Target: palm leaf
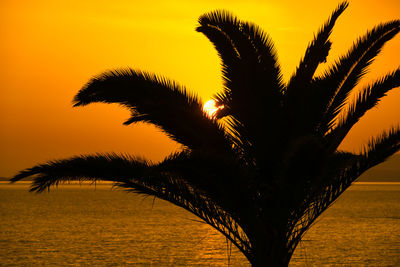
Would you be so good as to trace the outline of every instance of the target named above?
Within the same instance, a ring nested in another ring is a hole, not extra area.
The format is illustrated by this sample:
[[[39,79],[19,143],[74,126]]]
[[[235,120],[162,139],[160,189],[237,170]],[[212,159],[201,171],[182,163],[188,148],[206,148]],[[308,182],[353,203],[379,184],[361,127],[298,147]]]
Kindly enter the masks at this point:
[[[329,162],[322,168],[324,172],[321,174],[316,187],[314,185],[306,191],[310,194],[304,199],[304,205],[300,206],[296,213],[293,213],[297,216],[290,221],[294,222],[291,229],[290,246],[294,249],[297,243],[313,223],[360,175],[369,169],[384,161],[395,153],[400,150],[400,127],[390,129],[388,132],[383,132],[379,137],[371,139],[361,155],[354,155],[350,153],[335,153],[334,158],[330,157]]]
[[[204,113],[202,109],[202,104],[196,96],[187,92],[185,88],[172,81],[143,72],[138,72],[131,69],[125,70],[117,70],[104,73],[90,80],[79,92],[74,99],[74,106],[80,106],[95,102],[112,103],[118,103],[129,108],[132,112],[132,116],[125,124],[141,121],[151,123],[159,127],[170,137],[174,140],[192,149],[209,149],[222,152],[229,151],[230,144],[225,137],[225,133],[219,124],[215,121],[208,118]]]
[[[321,171],[316,179],[311,182],[308,186],[304,188],[304,196],[303,200],[294,211],[291,218],[289,220],[290,224],[288,228],[288,247],[293,251],[304,234],[312,225],[319,216],[348,188],[355,179],[361,175],[365,170],[360,167],[361,156],[343,152],[336,152],[327,158],[320,168]]]
[[[336,21],[348,6],[348,2],[346,1],[339,5],[319,31],[307,48],[304,58],[301,61],[295,73],[290,79],[285,92],[286,118],[292,126],[295,131],[291,131],[293,136],[307,134],[315,132],[321,118],[320,113],[321,105],[326,101],[321,94],[320,90],[325,88],[318,88],[311,86],[313,77],[317,68],[321,63],[326,61],[331,45],[329,38]]]
[[[381,135],[375,138],[372,138],[361,154],[350,157],[347,163],[333,172],[331,178],[327,180],[328,183],[325,189],[315,201],[317,209],[315,213],[315,218],[317,217],[327,208],[364,172],[380,163],[384,162],[388,158],[400,150],[400,126],[392,128],[388,131],[384,131]]]
[[[284,86],[274,46],[270,38],[257,25],[241,21],[229,13],[222,11],[215,11],[201,16],[199,20],[200,26],[198,30],[204,32],[214,44],[217,49],[228,48],[227,52],[219,52],[223,63],[224,91],[216,95],[218,102],[226,107],[217,114],[218,118],[229,115],[233,117],[227,120],[230,133],[234,133],[233,141],[241,151],[247,150],[246,161],[253,162],[258,158],[260,166],[270,162],[270,157],[264,160],[265,150],[270,150],[272,156],[275,151],[280,151],[280,145],[276,141],[278,137],[282,137],[284,133],[280,131],[270,131],[267,125],[277,125],[276,129],[281,129],[278,125],[282,124],[282,95]]]
[[[257,55],[259,64],[258,63],[256,71],[260,72],[256,76],[258,79],[257,84],[259,88],[254,88],[260,90],[260,95],[265,102],[266,98],[271,103],[275,102],[279,103],[283,92],[284,86],[282,78],[282,75],[278,61],[277,53],[272,40],[261,28],[254,24],[246,22],[242,22],[242,31],[250,40]],[[272,98],[272,101],[267,98]]]
[[[288,84],[286,93],[288,97],[294,97],[304,93],[303,91],[310,82],[319,64],[326,61],[331,45],[329,38],[336,21],[348,6],[348,2],[346,1],[340,4],[332,14],[331,16],[323,26],[318,32],[314,39],[309,45],[307,49],[304,57],[301,61],[295,73],[291,78]]]
[[[251,43],[244,33],[241,30],[241,21],[236,17],[230,13],[222,10],[216,10],[216,11],[204,14],[199,19],[199,23],[201,26],[197,28],[201,31],[203,29],[207,30],[214,29],[214,36],[216,32],[222,37],[218,39],[214,38],[210,39],[217,48],[230,47],[228,51],[230,57],[223,57],[223,64],[224,92],[220,93],[223,97],[219,98],[218,100],[226,99],[227,101],[219,103],[229,108],[233,114],[237,116],[243,108],[241,107],[242,103],[237,100],[240,98],[247,99],[245,92],[249,90],[249,80],[244,73],[246,65],[246,62],[250,62],[256,63],[257,57]],[[219,54],[224,54],[225,52],[218,50]],[[233,52],[229,50],[233,48]]]
[[[96,154],[98,155],[79,156],[68,159],[54,161],[39,165],[25,170],[13,177],[12,183],[26,177],[34,176],[34,180],[32,184],[31,191],[41,192],[53,186],[70,181],[81,181],[86,180],[94,182],[100,180],[110,181],[114,182],[116,186],[138,193],[157,197],[170,202],[187,210],[205,221],[223,234],[241,250],[245,255],[249,255],[250,246],[246,236],[241,229],[241,228],[228,212],[221,208],[211,199],[201,194],[185,181],[174,175],[169,172],[160,171],[160,164],[157,168],[152,167],[149,163],[143,160],[125,155],[107,154]]]
[[[242,22],[237,17],[226,11],[222,10],[218,10],[201,15],[198,21],[201,27],[209,27],[211,26],[216,28],[220,31],[226,34],[226,35],[230,40],[233,46],[237,50],[238,56],[242,59],[249,56],[253,61],[257,59],[257,56],[254,50],[251,42],[247,36],[243,33],[242,29]]]
[[[241,228],[239,224],[224,210],[217,205],[212,200],[197,193],[193,188],[189,187],[183,182],[179,180],[170,179],[169,183],[160,187],[158,184],[149,186],[149,185],[144,186],[128,180],[117,183],[117,186],[121,187],[133,192],[150,196],[154,196],[167,201],[192,213],[210,225],[221,233],[239,249],[245,256],[250,257],[251,255],[251,246],[246,235]]]
[[[195,151],[183,151],[171,155],[158,164],[154,165],[154,169],[162,173],[169,173],[179,177],[192,187],[202,194],[212,199],[221,207],[233,214],[238,214],[242,212],[239,208],[240,204],[248,201],[244,198],[246,189],[239,186],[246,182],[241,174],[241,162],[232,157],[227,155],[221,156],[217,154],[206,154],[203,152],[199,153]]]
[[[380,79],[373,84],[365,88],[360,92],[356,98],[355,102],[351,104],[347,112],[343,117],[338,123],[337,127],[332,130],[326,137],[326,138],[330,144],[331,150],[336,149],[351,129],[367,111],[371,109],[377,105],[382,97],[384,97],[388,91],[395,88],[400,86],[400,69],[398,69],[391,73]]]
[[[363,157],[363,161],[361,163],[364,169],[368,169],[384,161],[389,157],[396,153],[396,152],[400,150],[400,126],[391,128],[389,131],[384,131],[381,135],[375,138],[372,138],[364,149],[363,154],[362,152]]]
[[[139,177],[147,177],[150,173],[150,164],[144,160],[126,155],[108,154],[95,154],[97,155],[78,156],[67,159],[53,161],[43,164],[38,165],[20,172],[11,179],[12,183],[18,181],[24,178],[34,176],[31,191],[41,192],[51,187],[51,186],[70,181],[82,181],[86,180],[93,181],[101,180],[114,182],[132,179]]]
[[[327,99],[331,99],[331,101],[327,107],[322,125],[328,131],[332,126],[335,119],[345,105],[349,94],[366,72],[368,67],[379,53],[386,42],[392,39],[400,30],[400,20],[395,20],[390,22],[379,25],[370,31],[363,37],[357,40],[353,46],[345,56],[341,57],[339,61],[326,72],[320,80],[320,87],[328,89],[327,95],[328,95]]]
[[[219,105],[223,105],[225,111],[223,115],[219,112],[218,118],[222,118],[230,113],[225,112],[230,109],[231,101],[231,94],[230,90],[236,85],[234,84],[240,84],[240,74],[239,55],[237,51],[229,37],[220,29],[214,26],[205,24],[200,26],[196,28],[197,31],[203,33],[213,44],[218,53],[221,60],[222,71],[222,75],[224,86],[224,91],[215,95],[215,99]]]
[[[229,108],[230,113],[224,112],[224,115],[232,115],[248,127],[251,128],[254,121],[265,121],[265,117],[269,116],[271,108],[274,107],[274,111],[279,110],[279,99],[282,95],[283,84],[279,66],[277,62],[276,53],[272,41],[258,26],[245,22],[241,21],[229,13],[222,11],[215,11],[201,16],[199,20],[200,26],[197,30],[204,33],[214,44],[221,56],[223,64],[223,71],[225,91],[216,95],[216,97],[221,103]],[[228,51],[220,51],[220,49],[228,47]],[[263,104],[267,101],[269,105]],[[257,106],[262,108],[255,109]]]

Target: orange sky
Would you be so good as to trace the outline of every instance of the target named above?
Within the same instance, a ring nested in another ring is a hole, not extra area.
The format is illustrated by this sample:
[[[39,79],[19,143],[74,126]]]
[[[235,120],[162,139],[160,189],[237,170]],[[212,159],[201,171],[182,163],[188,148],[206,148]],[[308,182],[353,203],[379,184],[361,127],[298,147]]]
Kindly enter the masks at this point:
[[[95,152],[124,152],[144,156],[156,162],[179,147],[156,129],[147,125],[121,126],[122,122],[129,116],[129,112],[114,105],[95,104],[82,108],[71,108],[72,97],[91,77],[105,70],[122,67],[131,67],[163,75],[176,80],[199,94],[204,101],[208,99],[221,88],[219,60],[213,47],[203,35],[194,31],[199,15],[218,8],[230,10],[241,18],[255,22],[270,34],[275,43],[286,81],[290,77],[313,35],[340,2],[311,0],[297,1],[274,0],[270,1],[227,1],[219,0],[187,1],[127,1],[79,0],[57,1],[20,1],[2,0],[0,4],[0,56],[2,60],[0,74],[0,176],[11,176],[21,169],[47,160]],[[400,4],[398,0],[354,0],[338,21],[332,37],[334,44],[328,63],[346,51],[357,37],[378,23],[400,17]],[[400,89],[395,89],[384,99],[377,109],[370,111],[348,137],[341,148],[356,151],[373,134],[377,134],[383,129],[400,123]],[[400,37],[398,36],[385,47],[383,52],[373,65],[363,84],[400,66]]]

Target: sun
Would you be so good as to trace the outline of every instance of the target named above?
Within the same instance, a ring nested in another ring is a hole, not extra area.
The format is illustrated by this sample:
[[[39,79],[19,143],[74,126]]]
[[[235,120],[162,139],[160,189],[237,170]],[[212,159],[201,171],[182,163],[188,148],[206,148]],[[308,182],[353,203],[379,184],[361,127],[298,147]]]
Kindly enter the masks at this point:
[[[215,117],[215,114],[218,110],[223,109],[224,106],[223,105],[217,106],[217,104],[215,100],[211,99],[206,102],[203,107],[203,111],[206,113],[208,117],[213,118]]]

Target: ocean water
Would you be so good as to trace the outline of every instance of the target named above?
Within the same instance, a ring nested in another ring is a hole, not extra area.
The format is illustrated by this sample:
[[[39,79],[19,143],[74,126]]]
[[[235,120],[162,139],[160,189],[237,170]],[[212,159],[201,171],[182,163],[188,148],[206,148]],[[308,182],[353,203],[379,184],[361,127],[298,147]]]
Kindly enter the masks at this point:
[[[191,214],[166,202],[114,189],[109,185],[64,185],[54,189],[49,193],[36,194],[27,192],[28,184],[24,183],[11,185],[0,183],[0,266],[172,266],[249,266],[248,262],[235,247],[230,247],[223,236],[209,226],[200,222]],[[400,183],[357,183],[347,190],[335,204],[327,210],[306,234],[294,254],[290,266],[400,266]]]

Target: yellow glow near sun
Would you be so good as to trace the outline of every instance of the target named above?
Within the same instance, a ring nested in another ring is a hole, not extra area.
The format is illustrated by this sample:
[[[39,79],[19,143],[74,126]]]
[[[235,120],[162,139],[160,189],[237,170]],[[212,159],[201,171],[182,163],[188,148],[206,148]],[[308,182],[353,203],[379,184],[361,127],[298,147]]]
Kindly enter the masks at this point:
[[[211,99],[206,102],[203,107],[203,111],[207,114],[208,117],[213,118],[218,110],[223,108],[223,105],[219,106],[217,106],[217,104],[215,100]]]

